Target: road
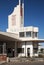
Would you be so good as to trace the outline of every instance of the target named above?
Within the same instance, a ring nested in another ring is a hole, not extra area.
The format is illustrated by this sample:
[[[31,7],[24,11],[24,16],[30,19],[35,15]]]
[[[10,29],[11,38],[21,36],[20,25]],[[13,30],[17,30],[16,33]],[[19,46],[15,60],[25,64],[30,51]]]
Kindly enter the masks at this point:
[[[0,64],[1,65],[44,65],[44,62],[8,62],[10,63],[6,63]]]

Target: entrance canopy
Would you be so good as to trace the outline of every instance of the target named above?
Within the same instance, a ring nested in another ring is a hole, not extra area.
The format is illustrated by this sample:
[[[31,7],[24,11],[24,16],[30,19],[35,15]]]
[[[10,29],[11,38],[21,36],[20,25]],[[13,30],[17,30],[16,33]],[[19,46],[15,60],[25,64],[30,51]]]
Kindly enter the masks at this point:
[[[18,39],[18,35],[14,33],[6,32],[0,32],[0,41],[21,41]]]

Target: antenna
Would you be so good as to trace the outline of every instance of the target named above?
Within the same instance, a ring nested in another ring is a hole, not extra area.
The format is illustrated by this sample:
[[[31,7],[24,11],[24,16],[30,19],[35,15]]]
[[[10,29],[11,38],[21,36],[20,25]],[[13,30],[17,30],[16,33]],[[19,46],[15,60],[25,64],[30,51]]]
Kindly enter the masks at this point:
[[[21,0],[19,0],[19,5],[21,5]]]
[[[19,0],[19,5],[21,5],[22,7],[23,2],[22,1],[24,0]]]

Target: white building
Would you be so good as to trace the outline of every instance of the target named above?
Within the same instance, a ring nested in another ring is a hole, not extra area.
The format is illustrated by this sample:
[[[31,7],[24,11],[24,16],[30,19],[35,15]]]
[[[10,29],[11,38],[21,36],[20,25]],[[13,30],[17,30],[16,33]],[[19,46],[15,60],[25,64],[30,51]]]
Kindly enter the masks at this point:
[[[6,31],[8,32],[0,32],[0,55],[1,53],[0,57],[1,59],[1,55],[4,59],[6,56],[11,57],[29,57],[38,56],[39,43],[44,42],[44,39],[38,39],[38,33],[39,31],[38,27],[28,26],[30,27],[24,27],[24,3],[21,3],[21,0],[19,0],[19,4],[15,7],[13,12],[8,16],[8,29]]]

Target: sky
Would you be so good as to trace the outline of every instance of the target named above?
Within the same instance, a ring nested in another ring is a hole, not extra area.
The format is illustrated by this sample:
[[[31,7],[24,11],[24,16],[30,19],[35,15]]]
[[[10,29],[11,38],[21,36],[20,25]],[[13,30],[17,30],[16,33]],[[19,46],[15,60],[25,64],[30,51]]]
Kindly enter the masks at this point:
[[[25,6],[24,11],[24,23],[25,21],[24,26],[34,26],[39,27],[39,38],[43,38],[44,40],[44,0],[24,0],[24,8]],[[18,3],[19,0],[0,0],[0,31],[6,31],[6,30],[8,26],[8,15],[10,15],[13,11],[14,7],[16,7]]]

